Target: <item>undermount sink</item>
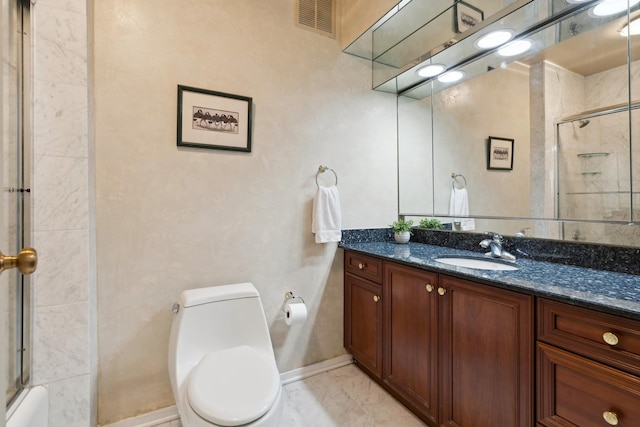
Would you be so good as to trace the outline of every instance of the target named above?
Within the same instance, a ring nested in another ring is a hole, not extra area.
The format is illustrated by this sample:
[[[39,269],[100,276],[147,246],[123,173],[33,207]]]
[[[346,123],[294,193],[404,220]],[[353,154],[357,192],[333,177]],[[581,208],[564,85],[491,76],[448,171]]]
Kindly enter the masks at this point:
[[[450,265],[474,269],[501,271],[509,271],[518,270],[520,267],[512,262],[497,259],[466,256],[440,256],[433,259],[434,261]]]

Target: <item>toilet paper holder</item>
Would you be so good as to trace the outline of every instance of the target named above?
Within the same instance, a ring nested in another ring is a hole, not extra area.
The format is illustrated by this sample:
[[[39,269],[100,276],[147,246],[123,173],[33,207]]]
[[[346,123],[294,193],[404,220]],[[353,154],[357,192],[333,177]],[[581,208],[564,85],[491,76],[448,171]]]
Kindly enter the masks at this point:
[[[286,304],[294,301],[295,300],[299,300],[304,304],[305,302],[303,298],[299,296],[295,296],[292,291],[289,291],[285,293],[285,303],[282,311],[286,313]]]

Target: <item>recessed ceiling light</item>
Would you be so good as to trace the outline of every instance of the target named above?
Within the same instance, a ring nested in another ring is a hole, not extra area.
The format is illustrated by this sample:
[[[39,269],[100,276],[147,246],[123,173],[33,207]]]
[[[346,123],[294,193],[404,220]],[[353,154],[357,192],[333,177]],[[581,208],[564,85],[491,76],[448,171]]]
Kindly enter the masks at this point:
[[[531,49],[532,45],[532,41],[525,39],[521,40],[517,40],[509,43],[498,49],[497,53],[501,56],[506,57],[515,56],[523,53]]]
[[[638,17],[634,19],[620,31],[620,35],[624,37],[628,37],[630,35],[636,35],[640,34],[640,17]]]
[[[477,48],[483,49],[487,49],[496,47],[501,45],[509,41],[513,36],[513,31],[506,29],[502,29],[500,30],[495,30],[488,33],[477,39],[475,43],[474,43]]]
[[[592,14],[596,16],[607,16],[617,14],[626,10],[627,10],[627,7],[631,8],[640,2],[640,0],[606,0],[593,7]]]
[[[416,70],[417,74],[422,77],[433,77],[440,74],[446,70],[445,66],[441,64],[430,64]]]
[[[464,72],[460,71],[451,71],[441,75],[437,78],[439,82],[446,83],[450,83],[455,82],[461,80],[464,76]]]

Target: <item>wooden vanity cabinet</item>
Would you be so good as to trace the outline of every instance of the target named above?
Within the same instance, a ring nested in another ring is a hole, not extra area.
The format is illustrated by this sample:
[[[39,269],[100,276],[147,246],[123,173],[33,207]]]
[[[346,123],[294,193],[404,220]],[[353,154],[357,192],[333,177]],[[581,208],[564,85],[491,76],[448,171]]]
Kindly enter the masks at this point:
[[[384,325],[383,376],[385,384],[396,393],[398,397],[406,402],[430,421],[434,426],[437,422],[438,402],[438,367],[437,363],[438,337],[438,316],[436,292],[437,274],[392,263],[384,263],[385,278],[383,295],[384,301]]]
[[[538,302],[537,385],[537,425],[541,427],[597,427],[611,425],[631,427],[640,426],[640,322],[540,298]]]
[[[529,427],[533,425],[534,337],[534,302],[532,296],[443,275],[439,275],[440,281],[437,290],[440,310],[439,321],[440,339],[439,344],[440,400],[439,425],[445,427],[493,427],[498,426]]]
[[[380,285],[355,275],[358,266],[347,259],[352,256],[350,251],[345,251],[345,263],[356,267],[345,269],[345,345],[360,366],[430,426],[454,427],[531,427],[533,423],[533,298],[527,295],[482,284],[435,273],[389,261],[383,262],[383,279]],[[382,298],[372,303],[378,289],[382,290]]]
[[[382,377],[382,320],[383,316],[382,307],[382,262],[376,259],[345,251],[344,304],[344,346],[353,356],[359,366],[373,376],[379,379]],[[369,279],[379,280],[377,283]]]

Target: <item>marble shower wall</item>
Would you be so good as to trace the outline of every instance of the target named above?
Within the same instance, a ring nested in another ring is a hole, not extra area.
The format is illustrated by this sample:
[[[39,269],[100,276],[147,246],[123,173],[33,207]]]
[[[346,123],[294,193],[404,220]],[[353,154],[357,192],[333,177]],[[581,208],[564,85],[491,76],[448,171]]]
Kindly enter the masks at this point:
[[[628,112],[619,112],[589,119],[589,123],[581,127],[579,122],[562,124],[559,129],[560,199],[559,204],[561,217],[581,219],[602,219],[616,221],[631,221],[630,178],[630,140]],[[575,106],[560,117],[627,102],[629,97],[628,80],[628,67],[625,65],[584,77],[565,71],[558,74],[558,83],[566,87],[570,81],[578,82],[570,92],[576,94],[575,99],[582,99],[582,106]],[[597,241],[616,245],[637,246],[640,242],[640,232],[635,226],[588,223],[567,223],[564,230],[565,239]],[[640,76],[639,61],[632,63],[632,82]],[[640,91],[637,85],[632,85],[631,99],[638,99]],[[637,129],[640,124],[638,114],[632,114],[632,128]],[[633,184],[637,192],[638,181]]]
[[[87,427],[95,417],[92,413],[92,397],[95,386],[92,374],[91,326],[93,270],[90,254],[90,218],[87,41],[87,13],[85,0],[41,0],[32,6],[33,38],[33,152],[32,213],[33,245],[40,254],[39,266],[32,280],[34,288],[32,383],[46,385],[49,390],[50,427]]]

